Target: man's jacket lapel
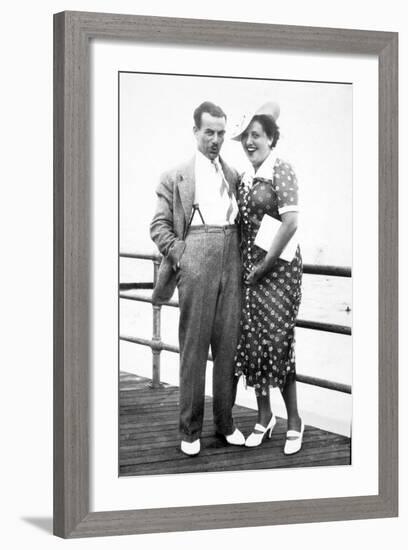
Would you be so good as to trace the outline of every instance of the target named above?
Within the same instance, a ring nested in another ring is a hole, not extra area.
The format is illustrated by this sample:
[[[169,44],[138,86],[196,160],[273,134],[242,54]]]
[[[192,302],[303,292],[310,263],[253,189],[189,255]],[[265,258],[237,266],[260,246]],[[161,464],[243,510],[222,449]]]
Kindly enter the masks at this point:
[[[184,212],[186,222],[187,224],[189,220],[191,215],[194,199],[195,193],[195,168],[194,157],[186,165],[184,169],[180,171],[180,178],[178,184],[179,193],[181,202]]]
[[[238,177],[237,172],[233,170],[224,162],[221,156],[220,158],[220,162],[225,178],[227,181],[235,197],[237,196],[237,185]]]

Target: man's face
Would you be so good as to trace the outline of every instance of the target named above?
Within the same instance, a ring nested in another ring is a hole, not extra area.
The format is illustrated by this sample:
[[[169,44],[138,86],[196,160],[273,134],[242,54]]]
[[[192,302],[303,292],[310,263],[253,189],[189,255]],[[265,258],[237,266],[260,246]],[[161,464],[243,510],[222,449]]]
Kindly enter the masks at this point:
[[[197,142],[197,147],[200,152],[210,160],[214,160],[218,155],[224,140],[226,121],[224,117],[215,117],[205,112],[201,114],[201,128],[194,127],[194,132]]]

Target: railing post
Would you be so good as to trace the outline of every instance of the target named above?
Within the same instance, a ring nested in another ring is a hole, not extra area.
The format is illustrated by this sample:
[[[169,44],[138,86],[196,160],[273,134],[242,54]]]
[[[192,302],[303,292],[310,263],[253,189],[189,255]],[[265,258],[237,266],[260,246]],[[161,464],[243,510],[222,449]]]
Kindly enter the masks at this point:
[[[161,306],[153,305],[153,334],[152,339],[153,343],[152,348],[152,381],[150,385],[153,390],[161,387],[160,374],[161,350],[160,343],[161,345]],[[158,257],[153,260],[153,265],[154,271],[153,276],[154,286],[156,285],[160,260]]]

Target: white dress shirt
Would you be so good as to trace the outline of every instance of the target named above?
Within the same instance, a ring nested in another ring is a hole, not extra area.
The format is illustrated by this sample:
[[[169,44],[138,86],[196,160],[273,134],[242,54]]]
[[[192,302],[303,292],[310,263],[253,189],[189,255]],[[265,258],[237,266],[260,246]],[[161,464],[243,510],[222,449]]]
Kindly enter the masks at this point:
[[[223,181],[229,186],[222,171],[218,156],[214,162],[218,162],[219,169],[218,173],[212,162],[198,150],[195,157],[195,196],[194,203],[198,204],[206,225],[221,225],[233,224],[238,211],[238,207],[233,193],[230,198],[227,192],[221,193],[221,189]],[[201,225],[202,221],[197,211],[192,221],[192,225]],[[227,213],[232,201],[232,211],[227,220]]]

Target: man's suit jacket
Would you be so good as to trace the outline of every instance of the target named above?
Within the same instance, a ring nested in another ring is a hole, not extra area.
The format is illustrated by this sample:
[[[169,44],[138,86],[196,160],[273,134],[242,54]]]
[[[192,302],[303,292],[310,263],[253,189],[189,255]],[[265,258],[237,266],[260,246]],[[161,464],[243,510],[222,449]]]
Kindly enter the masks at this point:
[[[184,234],[192,213],[195,193],[195,159],[194,157],[187,162],[168,172],[164,173],[156,191],[158,198],[156,211],[150,226],[151,237],[163,256],[155,289],[153,293],[153,302],[158,304],[168,301],[173,294],[176,286],[176,267],[184,251],[185,246],[184,239]],[[230,167],[220,158],[221,167],[232,192],[236,195],[239,176],[236,170]]]

